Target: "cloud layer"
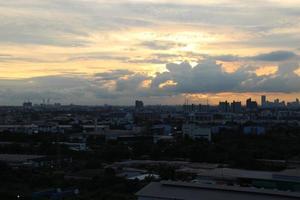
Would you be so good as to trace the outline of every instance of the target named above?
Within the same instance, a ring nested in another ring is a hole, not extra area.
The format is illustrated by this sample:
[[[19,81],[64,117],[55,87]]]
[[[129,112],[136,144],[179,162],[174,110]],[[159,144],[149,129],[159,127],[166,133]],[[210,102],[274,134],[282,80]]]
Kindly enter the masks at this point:
[[[183,94],[201,94],[209,93],[213,94],[224,93],[262,92],[267,93],[275,92],[288,93],[300,93],[300,78],[296,71],[299,70],[299,61],[295,60],[296,54],[290,54],[294,56],[287,61],[285,57],[280,59],[274,59],[282,61],[278,65],[276,72],[268,75],[258,75],[254,72],[257,68],[250,65],[245,65],[233,72],[225,72],[223,66],[219,61],[214,58],[206,58],[194,66],[187,62],[183,62],[178,64],[172,63],[166,64],[166,71],[157,73],[153,76],[128,70],[122,69],[96,73],[91,77],[80,77],[76,75],[64,76],[51,76],[31,78],[19,80],[0,80],[1,87],[0,92],[0,99],[3,103],[9,100],[14,103],[29,99],[36,101],[49,98],[53,100],[68,103],[95,104],[107,102],[115,104],[130,104],[135,99],[140,98],[165,99],[179,96]],[[268,60],[274,60],[272,55],[278,55],[279,52],[258,55],[247,59]]]

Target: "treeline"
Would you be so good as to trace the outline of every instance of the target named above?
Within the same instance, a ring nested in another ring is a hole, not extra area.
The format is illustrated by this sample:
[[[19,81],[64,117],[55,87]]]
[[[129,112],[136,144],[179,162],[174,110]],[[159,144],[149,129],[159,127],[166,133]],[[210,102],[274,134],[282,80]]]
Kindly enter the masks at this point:
[[[127,159],[142,159],[165,160],[183,160],[195,162],[221,163],[226,164],[232,167],[250,169],[271,170],[270,167],[273,167],[273,170],[278,170],[285,166],[279,167],[266,165],[256,161],[260,159],[281,160],[300,160],[300,134],[292,134],[294,135],[272,133],[264,135],[254,135],[232,134],[221,134],[213,137],[213,141],[210,143],[205,140],[195,140],[185,137],[177,137],[174,142],[160,142],[155,144],[144,142],[137,143],[130,145],[125,145],[117,142],[107,143],[103,145],[99,148],[95,149],[94,156],[109,162]]]
[[[43,154],[48,155],[55,155],[58,153],[78,159],[87,162],[111,162],[129,159],[142,159],[165,160],[183,160],[195,162],[222,163],[230,165],[231,167],[255,169],[266,169],[271,166],[263,166],[261,163],[255,162],[259,159],[284,160],[300,160],[300,134],[295,131],[290,131],[286,132],[282,131],[274,132],[263,135],[247,135],[236,133],[230,133],[214,135],[211,143],[205,140],[193,140],[187,137],[178,136],[171,142],[164,142],[152,143],[148,141],[142,142],[142,141],[130,144],[126,144],[117,141],[101,142],[97,145],[93,144],[89,152],[76,152],[69,150],[66,146],[54,144],[58,141],[64,141],[64,136],[59,136],[60,138],[54,135],[50,136],[44,135],[24,136],[20,135],[10,135],[8,139],[5,135],[0,135],[1,141],[16,141],[10,145],[0,146],[1,153]]]

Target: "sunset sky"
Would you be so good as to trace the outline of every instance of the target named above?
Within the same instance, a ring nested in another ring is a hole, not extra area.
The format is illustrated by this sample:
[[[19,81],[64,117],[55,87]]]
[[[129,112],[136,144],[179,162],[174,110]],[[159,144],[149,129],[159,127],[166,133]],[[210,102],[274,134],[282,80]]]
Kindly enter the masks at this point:
[[[0,0],[0,105],[17,105],[28,99],[37,104],[48,97],[53,102],[98,105],[105,104],[130,105],[137,99],[144,100],[146,104],[183,104],[186,97],[193,103],[204,103],[208,100],[213,104],[221,100],[245,100],[248,96],[258,100],[261,94],[266,94],[272,101],[275,97],[290,101],[300,96],[300,0],[130,0]]]

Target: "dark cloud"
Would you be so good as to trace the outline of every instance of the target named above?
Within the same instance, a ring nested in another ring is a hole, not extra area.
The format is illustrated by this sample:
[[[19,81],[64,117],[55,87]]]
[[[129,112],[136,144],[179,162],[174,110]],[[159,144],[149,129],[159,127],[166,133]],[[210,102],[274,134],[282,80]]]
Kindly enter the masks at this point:
[[[97,73],[94,75],[97,79],[98,80],[103,81],[114,80],[118,80],[118,79],[128,75],[131,75],[135,73],[133,72],[128,70],[122,69],[118,69],[120,70],[114,70],[107,72]]]
[[[297,57],[298,55],[293,52],[289,51],[274,51],[274,52],[263,54],[258,55],[253,57],[250,57],[250,59],[260,61],[272,61],[270,62],[277,61],[284,61]]]
[[[176,54],[164,53],[157,53],[152,55],[157,58],[166,58],[164,59],[173,58],[177,58],[181,55],[180,54]]]
[[[240,82],[246,78],[246,74],[238,72],[231,74],[224,72],[221,65],[216,63],[216,61],[208,59],[203,61],[196,66],[192,67],[186,62],[179,64],[168,64],[167,66],[168,72],[160,73],[154,78],[153,82],[152,87],[157,87],[161,84],[169,80],[171,80],[177,84],[172,87],[172,92],[181,93],[200,93],[211,92],[213,93],[229,91],[237,91],[239,86]],[[170,90],[170,88],[167,89]]]
[[[290,51],[286,51],[280,50],[279,51],[275,51],[266,53],[259,54],[255,56],[250,56],[244,57],[236,55],[219,55],[215,56],[209,55],[201,55],[205,58],[209,58],[221,61],[229,62],[240,61],[250,61],[248,60],[254,61],[273,62],[281,62],[291,60],[299,60],[300,56],[294,52]]]
[[[181,64],[170,63],[166,65],[167,71],[159,73],[153,76],[122,69],[98,73],[92,78],[73,75],[66,76],[51,76],[12,80],[0,79],[0,103],[5,103],[18,104],[25,100],[29,99],[36,102],[46,98],[54,99],[63,103],[99,104],[100,102],[114,104],[126,104],[132,102],[137,97],[146,98],[162,98],[184,94],[232,92],[238,93],[247,92],[300,92],[300,78],[294,71],[299,68],[299,62],[295,61],[282,62],[278,67],[278,71],[274,74],[270,75],[258,76],[254,73],[254,69],[250,66],[244,66],[232,73],[228,73],[222,70],[222,65],[217,63],[216,59],[208,58],[201,61],[200,63],[193,67],[187,62],[179,63]],[[151,81],[150,87],[146,87],[143,85],[144,81]]]
[[[1,88],[0,91],[0,102],[7,104],[19,104],[25,100],[31,100],[36,102],[40,102],[44,99],[50,99],[67,103],[76,102],[74,101],[80,102],[81,100],[87,102],[87,96],[92,86],[91,81],[83,79],[79,77],[74,76],[70,77],[64,76],[43,76],[45,77],[40,77],[21,79],[0,79]]]
[[[156,77],[152,81],[152,89],[157,89],[159,86],[167,81],[172,81],[176,83],[167,88],[164,92],[181,93],[208,93],[231,92],[299,92],[300,78],[294,71],[299,68],[299,63],[295,61],[285,62],[279,65],[278,70],[274,75],[257,76],[254,72],[255,69],[250,66],[246,66],[247,68],[242,67],[234,73],[227,73],[222,70],[222,66],[216,63],[216,61],[211,59],[206,59],[194,67],[191,67],[188,63],[174,64],[168,64],[167,66],[168,72],[158,73]]]
[[[153,58],[149,57],[151,58],[136,58],[127,60],[128,63],[138,63],[143,64],[141,63],[156,64],[164,64],[168,62],[166,59],[162,59],[154,57]]]
[[[242,60],[242,57],[235,55],[226,55],[212,56],[206,55],[206,57],[212,57],[214,59],[226,62],[230,62]]]
[[[150,49],[157,50],[167,50],[178,47],[184,47],[185,45],[181,43],[177,42],[179,43],[168,41],[164,41],[156,40],[154,41],[147,41],[140,43],[140,45]]]
[[[136,91],[140,88],[140,84],[145,80],[149,79],[149,77],[148,76],[143,74],[138,73],[130,76],[126,79],[118,79],[116,82],[116,91],[120,92],[124,92],[126,93],[128,92],[133,93],[131,92]]]
[[[176,54],[158,53],[154,54],[153,54],[148,57],[145,58],[141,57],[132,58],[127,60],[126,62],[131,63],[142,63],[159,64],[163,64],[168,63],[170,59],[178,59],[181,55],[180,53]]]
[[[103,54],[104,53],[87,53],[79,55],[74,55],[69,58],[68,61],[72,61],[85,60],[114,60],[125,61],[129,59],[128,57],[123,56],[107,55],[107,53]],[[112,52],[111,54],[113,54]]]
[[[35,57],[27,57],[8,55],[2,54],[4,55],[0,55],[0,62],[13,62],[18,61],[34,63],[38,62],[43,63],[57,63],[61,61],[57,60],[54,60],[50,58],[51,59],[43,59]]]
[[[31,18],[25,17],[23,18],[9,18],[1,21],[7,21],[4,23],[0,22],[1,26],[0,35],[0,42],[8,44],[18,44],[25,45],[27,44],[59,46],[68,47],[82,47],[91,43],[88,40],[82,39],[88,35],[79,29],[79,27],[74,27],[70,26],[67,22],[63,22],[59,20],[55,19]]]
[[[289,63],[284,63],[279,65],[279,68],[276,74],[271,76],[264,76],[258,77],[254,76],[243,82],[241,89],[242,93],[244,91],[265,92],[281,92],[285,93],[294,92],[299,92],[300,90],[299,86],[300,84],[300,78],[294,71],[299,68],[299,63],[295,62],[287,62]]]
[[[296,48],[299,46],[298,43],[300,39],[300,35],[294,33],[277,33],[270,31],[270,33],[266,34],[265,33],[259,34],[255,31],[250,30],[249,32],[250,32],[253,37],[249,38],[241,39],[237,41],[227,41],[218,43],[219,46],[236,46],[252,48],[258,48],[256,47],[265,48],[288,49],[292,48]],[[294,25],[289,27],[286,29],[291,29],[291,32],[292,32],[293,26],[300,26],[298,25]],[[276,29],[276,27],[273,28]],[[277,28],[280,29],[280,27]]]
[[[257,37],[236,43],[257,46],[270,45],[268,46],[280,45],[286,47],[298,45],[299,38],[298,33],[280,34],[273,33],[273,31],[282,28],[293,28],[299,26],[299,7],[290,5],[284,6],[266,1],[234,1],[229,4],[182,3],[167,1],[167,3],[148,1],[122,1],[105,1],[63,0],[65,1],[51,0],[44,1],[36,0],[29,0],[23,1],[11,0],[8,2],[1,2],[0,7],[3,8],[0,19],[1,30],[0,31],[0,42],[24,44],[42,44],[60,46],[84,46],[89,44],[89,40],[85,39],[92,31],[125,30],[136,27],[150,27],[154,28],[158,25],[168,25],[172,24],[181,25],[189,25],[201,28],[206,27],[210,27],[212,34],[217,33],[214,27],[219,27],[224,32],[224,27],[245,32]],[[160,49],[169,49],[171,44],[146,44],[149,48]]]

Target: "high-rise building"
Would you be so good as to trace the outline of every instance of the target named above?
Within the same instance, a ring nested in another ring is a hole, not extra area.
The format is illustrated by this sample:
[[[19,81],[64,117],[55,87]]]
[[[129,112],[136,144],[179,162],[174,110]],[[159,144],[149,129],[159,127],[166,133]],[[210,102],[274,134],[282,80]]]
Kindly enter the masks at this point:
[[[230,111],[230,107],[229,102],[225,101],[226,102],[219,102],[219,110],[222,112],[229,112]]]
[[[139,109],[138,110],[143,108],[144,106],[144,105],[143,101],[137,100],[135,102],[135,109]]]
[[[250,97],[249,99],[246,100],[246,106],[247,110],[252,111],[258,110],[257,109],[257,102],[256,101],[252,101]]]
[[[32,102],[28,101],[29,102],[24,102],[23,104],[23,108],[29,109],[27,108],[32,108]]]
[[[293,102],[288,102],[287,105],[288,108],[300,108],[300,103],[298,98],[295,98],[297,99]]]
[[[242,106],[241,102],[239,102],[233,101],[231,104],[231,108],[232,112],[237,113],[243,112],[242,111]]]
[[[264,95],[262,95],[261,98],[261,106],[265,106],[267,102],[266,96]]]

